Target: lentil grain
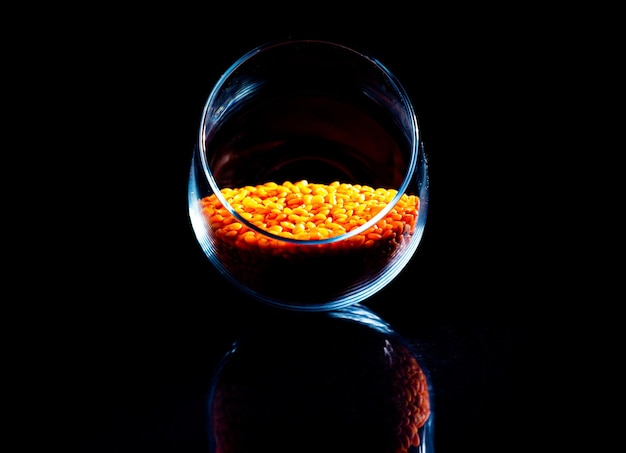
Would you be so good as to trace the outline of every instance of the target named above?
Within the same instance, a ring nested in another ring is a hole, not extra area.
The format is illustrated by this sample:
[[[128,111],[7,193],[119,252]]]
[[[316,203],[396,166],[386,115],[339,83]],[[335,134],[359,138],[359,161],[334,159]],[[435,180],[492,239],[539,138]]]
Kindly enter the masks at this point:
[[[373,218],[393,200],[397,193],[395,189],[374,188],[364,185],[335,182],[329,184],[313,183],[305,180],[294,182],[286,181],[281,184],[270,182],[256,186],[222,189],[221,193],[237,214],[258,228],[267,231],[269,235],[264,235],[237,220],[222,204],[214,193],[201,199],[202,212],[209,228],[215,251],[224,267],[239,281],[256,291],[293,299],[297,290],[304,304],[318,302],[333,297],[349,288],[363,284],[379,275],[390,261],[408,242],[415,230],[419,208],[419,196],[403,194],[397,203],[383,218],[366,230],[346,240],[317,244],[306,244],[311,240],[321,240],[338,237],[362,226]],[[289,284],[300,274],[317,275],[323,269],[324,284],[306,291]],[[282,241],[281,238],[298,239],[299,243]],[[280,284],[276,283],[276,276],[280,276]]]

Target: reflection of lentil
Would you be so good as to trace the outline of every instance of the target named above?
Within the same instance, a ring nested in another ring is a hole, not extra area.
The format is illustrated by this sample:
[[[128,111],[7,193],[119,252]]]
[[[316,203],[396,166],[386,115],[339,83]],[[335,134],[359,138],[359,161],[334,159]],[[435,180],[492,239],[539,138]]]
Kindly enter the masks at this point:
[[[394,348],[391,342],[387,342],[386,353],[390,362],[394,362],[392,368],[395,374],[392,389],[393,394],[391,399],[395,402],[394,418],[397,424],[397,439],[396,452],[407,452],[411,446],[418,447],[421,442],[418,431],[426,422],[430,414],[430,403],[426,376],[415,357],[403,346]]]
[[[386,338],[350,330],[348,335],[342,334],[349,325],[335,326],[324,324],[325,338],[316,338],[313,332],[302,326],[302,337],[288,335],[296,346],[293,350],[280,348],[282,337],[269,332],[270,342],[260,336],[239,345],[222,367],[216,380],[210,406],[210,424],[215,453],[239,453],[252,451],[295,452],[321,452],[407,453],[421,444],[422,429],[431,415],[431,409],[427,377],[418,360],[404,343],[391,336]]]
[[[270,182],[261,185],[222,189],[221,193],[237,213],[252,224],[273,234],[275,238],[262,235],[236,220],[213,194],[201,200],[203,213],[213,232],[215,250],[224,266],[237,280],[257,290],[283,297],[293,298],[294,292],[301,288],[301,276],[320,277],[324,285],[318,285],[305,296],[314,300],[332,297],[347,286],[353,286],[376,276],[402,247],[413,233],[418,216],[419,200],[417,196],[404,194],[393,208],[377,223],[361,233],[342,241],[307,246],[281,241],[278,237],[306,240],[319,240],[339,236],[365,224],[383,209],[398,194],[395,189],[373,188],[369,186],[336,182],[326,185],[302,180],[294,183],[287,181],[282,184]],[[279,285],[275,283],[276,276],[282,277]]]

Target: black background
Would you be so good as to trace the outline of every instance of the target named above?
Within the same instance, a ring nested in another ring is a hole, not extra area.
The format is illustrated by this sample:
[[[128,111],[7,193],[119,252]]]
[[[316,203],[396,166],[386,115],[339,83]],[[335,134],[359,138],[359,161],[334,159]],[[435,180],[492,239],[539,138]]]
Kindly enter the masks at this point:
[[[534,194],[522,191],[522,181],[532,177],[525,152],[531,137],[537,72],[548,59],[534,50],[542,21],[529,23],[511,11],[492,12],[475,6],[435,7],[384,5],[384,9],[339,14],[332,5],[308,4],[277,10],[239,5],[208,7],[94,11],[66,26],[51,27],[50,40],[42,40],[36,50],[38,71],[45,74],[43,95],[27,112],[32,118],[49,117],[49,129],[39,133],[36,152],[42,174],[35,188],[41,201],[36,216],[51,240],[40,244],[41,279],[22,292],[50,295],[50,301],[36,311],[46,334],[39,341],[35,384],[43,399],[33,427],[56,426],[47,439],[55,451],[90,453],[161,452],[207,452],[205,396],[217,362],[241,333],[273,312],[233,290],[216,273],[196,243],[187,215],[187,178],[203,105],[218,77],[247,50],[274,39],[315,38],[337,41],[376,57],[397,76],[413,100],[430,166],[430,206],[424,239],[410,264],[389,286],[364,303],[402,335],[424,346],[435,396],[435,448],[438,453],[469,451],[513,451],[526,444],[530,401],[518,381],[528,379],[524,337],[539,307],[529,283],[548,278],[545,270],[523,266],[532,243],[527,213]]]

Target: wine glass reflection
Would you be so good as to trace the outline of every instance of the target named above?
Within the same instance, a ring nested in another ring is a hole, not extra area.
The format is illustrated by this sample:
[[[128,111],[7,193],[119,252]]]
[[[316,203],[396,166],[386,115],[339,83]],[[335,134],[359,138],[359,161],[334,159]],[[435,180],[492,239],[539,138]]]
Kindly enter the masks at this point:
[[[208,403],[211,453],[236,453],[256,451],[289,452],[318,452],[427,453],[431,449],[433,413],[429,378],[416,345],[400,336],[372,311],[357,304],[340,310],[309,314],[288,312],[275,316],[242,335],[225,355],[214,377]]]

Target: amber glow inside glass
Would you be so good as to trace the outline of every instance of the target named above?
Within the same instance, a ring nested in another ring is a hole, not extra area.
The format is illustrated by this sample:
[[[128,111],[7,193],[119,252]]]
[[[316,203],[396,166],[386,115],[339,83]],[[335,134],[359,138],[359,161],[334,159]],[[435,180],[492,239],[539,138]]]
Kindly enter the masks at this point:
[[[189,184],[189,215],[197,240],[209,260],[233,286],[260,301],[288,309],[317,311],[341,308],[366,300],[394,279],[414,255],[421,240],[426,220],[429,187],[427,163],[413,106],[404,88],[392,73],[376,59],[340,44],[313,40],[294,40],[266,44],[243,55],[226,70],[212,89],[201,116],[197,145],[192,157]]]

